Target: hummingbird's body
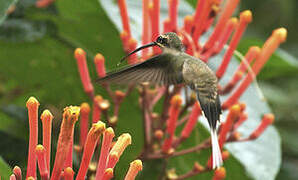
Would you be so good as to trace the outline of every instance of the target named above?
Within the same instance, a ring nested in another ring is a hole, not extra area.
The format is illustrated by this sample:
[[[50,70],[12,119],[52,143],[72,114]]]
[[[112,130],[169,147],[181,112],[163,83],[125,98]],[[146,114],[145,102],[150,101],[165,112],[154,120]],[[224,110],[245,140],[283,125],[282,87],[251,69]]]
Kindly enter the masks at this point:
[[[216,123],[220,120],[221,108],[219,97],[217,91],[217,77],[207,65],[199,59],[189,55],[183,52],[183,46],[181,41],[175,33],[167,33],[158,37],[157,41],[139,48],[128,55],[131,54],[146,47],[157,45],[163,49],[162,54],[155,56],[141,63],[123,69],[117,72],[109,74],[105,77],[97,81],[101,83],[104,82],[122,84],[135,84],[145,82],[162,85],[179,84],[184,83],[197,93],[197,97],[199,101],[204,114],[208,121],[211,131],[211,136],[213,160],[213,167],[219,167],[222,163],[221,152],[218,143],[216,129]]]

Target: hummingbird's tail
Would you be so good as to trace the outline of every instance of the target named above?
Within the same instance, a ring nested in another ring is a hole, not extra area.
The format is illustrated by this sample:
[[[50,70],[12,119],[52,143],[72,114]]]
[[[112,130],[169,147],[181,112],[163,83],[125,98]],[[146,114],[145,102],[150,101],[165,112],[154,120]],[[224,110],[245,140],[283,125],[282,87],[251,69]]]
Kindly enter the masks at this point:
[[[211,128],[211,136],[212,152],[212,165],[213,169],[218,168],[222,165],[223,162],[221,152],[218,141],[216,129]]]
[[[198,95],[198,99],[200,103],[202,109],[204,113],[204,115],[208,121],[210,128],[211,137],[212,151],[212,163],[213,169],[218,168],[222,165],[222,161],[221,152],[218,141],[216,129],[217,125],[217,122],[220,121],[221,108],[220,103],[219,96],[217,95],[215,99],[211,99],[210,96],[204,94],[199,92]]]

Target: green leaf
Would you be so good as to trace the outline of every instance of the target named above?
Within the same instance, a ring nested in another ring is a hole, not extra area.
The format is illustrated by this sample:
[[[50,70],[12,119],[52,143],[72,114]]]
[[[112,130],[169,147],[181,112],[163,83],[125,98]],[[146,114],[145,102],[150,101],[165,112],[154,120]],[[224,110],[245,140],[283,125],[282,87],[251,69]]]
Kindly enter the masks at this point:
[[[16,0],[2,0],[4,1],[0,1],[0,25],[2,24],[5,19],[7,15],[7,10],[18,1]]]
[[[55,14],[49,10],[42,10],[28,6],[25,10],[25,16],[21,19],[29,22],[46,24],[46,31],[44,35],[29,41],[16,42],[0,40],[0,67],[1,100],[2,105],[13,103],[23,107],[29,96],[33,95],[37,97],[40,103],[60,115],[62,108],[71,103],[77,105],[88,99],[83,90],[72,53],[76,47],[80,47],[87,51],[89,70],[93,80],[96,76],[92,59],[96,52],[102,53],[106,58],[108,69],[115,68],[116,64],[123,55],[121,43],[118,30],[122,27],[116,1],[100,1],[101,5],[95,0],[84,1],[78,0],[55,1],[55,5],[50,7],[55,9]],[[241,179],[245,174],[243,166],[248,174],[255,179],[273,179],[278,170],[280,162],[280,140],[274,128],[269,128],[261,138],[254,142],[233,144],[227,147],[236,159],[232,158],[226,162],[229,179]],[[116,167],[117,179],[123,179],[131,161],[135,159],[142,149],[143,137],[141,117],[135,90],[132,95],[125,100],[120,111],[120,117],[116,131],[117,135],[128,131],[132,136],[134,142],[124,153]],[[258,125],[262,113],[269,112],[268,106],[255,96],[256,89],[251,87],[243,98],[248,104],[250,118],[242,129],[244,136]],[[178,167],[176,171],[185,172],[191,168],[195,159],[206,161],[210,154],[208,150],[198,154],[193,154],[185,158],[180,157],[170,162],[171,167]],[[131,18],[133,36],[141,39],[141,10],[140,1],[127,1]],[[143,165],[151,170],[141,172],[143,179],[156,179],[161,163],[149,162]],[[184,1],[180,1],[179,9],[180,23],[183,16],[189,14],[193,11]],[[199,142],[196,136],[186,141],[185,146],[193,146]],[[199,128],[198,135],[202,136],[199,140],[205,138],[209,135],[203,128]],[[96,92],[106,97],[106,93],[95,84]],[[167,13],[167,5],[162,2],[163,19]],[[60,122],[60,116],[55,116],[54,120]],[[202,176],[211,177],[210,173]],[[230,68],[228,74],[234,72]],[[235,59],[232,66],[236,66]],[[211,61],[220,62],[220,59]],[[22,132],[26,136],[28,132]],[[270,165],[266,160],[270,159]]]
[[[1,117],[0,126],[0,131],[7,133],[7,134],[24,140],[25,139],[28,137],[28,124],[27,124],[23,121],[19,119],[13,118],[2,112],[0,112],[0,119]],[[20,111],[18,110],[16,110],[16,113],[20,113]]]
[[[228,144],[226,147],[233,155],[244,167],[249,176],[254,179],[274,179],[279,170],[281,159],[280,138],[275,128],[271,127],[270,126],[262,136],[255,141],[249,142]],[[268,105],[259,97],[256,87],[250,85],[245,94],[241,97],[240,101],[245,102],[247,106],[247,111],[249,115],[249,119],[243,124],[239,130],[246,138],[258,125],[262,116],[262,114],[270,112]],[[139,40],[141,36],[142,19],[140,15],[142,12],[142,5],[141,1],[127,1],[128,12],[131,22],[132,35]],[[101,4],[110,18],[115,24],[120,32],[122,28],[120,14],[115,1],[109,1],[99,0]],[[185,173],[191,169],[194,162],[195,157],[190,155],[189,158],[182,158],[176,162],[174,168],[178,165],[177,171]],[[193,9],[184,1],[179,1],[179,19],[178,24],[182,24],[184,15],[193,14]],[[220,84],[226,84],[238,65],[236,58],[233,58],[225,75]],[[223,56],[223,51],[217,56],[211,59],[210,60],[210,66],[214,69],[216,69],[221,61]],[[167,16],[167,3],[161,3],[161,19],[165,19]],[[203,124],[208,127],[205,119],[202,119]],[[208,32],[202,39],[205,41],[208,36]],[[234,167],[233,163],[230,165],[227,161],[226,166]],[[223,102],[227,97],[222,97]],[[223,116],[226,117],[226,111]],[[182,167],[178,166],[182,164]],[[204,158],[206,158],[206,154]]]
[[[26,41],[33,42],[40,39],[45,35],[46,31],[46,24],[41,22],[31,21],[19,19],[9,19],[3,23],[0,30],[0,39],[2,39],[5,41],[17,42]]]
[[[6,163],[4,159],[0,156],[0,174],[1,178],[5,179],[9,179],[9,178],[12,173],[12,171],[8,164]]]

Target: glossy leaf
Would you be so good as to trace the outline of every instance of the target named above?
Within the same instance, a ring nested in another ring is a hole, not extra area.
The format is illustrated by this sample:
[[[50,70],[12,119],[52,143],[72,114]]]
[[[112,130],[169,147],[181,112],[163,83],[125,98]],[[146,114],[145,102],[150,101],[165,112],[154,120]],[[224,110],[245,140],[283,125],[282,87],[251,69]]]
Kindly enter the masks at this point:
[[[0,156],[0,172],[1,178],[5,179],[9,179],[9,178],[12,173],[12,171],[8,164],[6,163],[4,159]]]

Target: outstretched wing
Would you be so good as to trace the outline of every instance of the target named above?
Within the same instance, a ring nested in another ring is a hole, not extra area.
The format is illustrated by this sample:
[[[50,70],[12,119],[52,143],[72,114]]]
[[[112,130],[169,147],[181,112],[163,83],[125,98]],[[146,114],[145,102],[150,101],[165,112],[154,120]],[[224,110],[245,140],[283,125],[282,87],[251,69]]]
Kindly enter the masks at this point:
[[[160,54],[149,59],[143,62],[123,69],[116,72],[109,73],[104,77],[97,80],[98,83],[103,83],[126,84],[136,84],[144,82],[148,82],[152,84],[166,85],[169,84],[178,84],[183,82],[182,73],[182,69],[183,61],[174,60],[176,59],[170,54]]]

